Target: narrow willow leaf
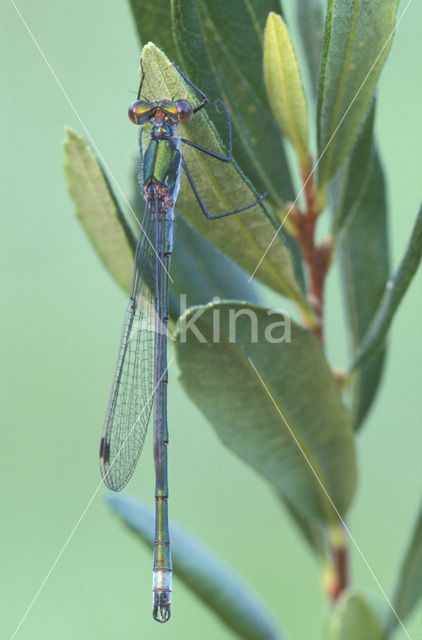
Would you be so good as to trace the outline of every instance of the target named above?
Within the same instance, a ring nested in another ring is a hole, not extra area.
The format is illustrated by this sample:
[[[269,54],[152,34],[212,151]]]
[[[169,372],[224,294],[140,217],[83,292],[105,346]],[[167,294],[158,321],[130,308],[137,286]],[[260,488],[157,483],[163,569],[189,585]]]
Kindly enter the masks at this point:
[[[119,207],[117,200],[100,164],[89,147],[80,136],[68,129],[64,145],[66,158],[65,167],[70,193],[77,207],[77,213],[90,240],[107,269],[116,281],[129,293],[134,262],[135,236],[129,228]],[[259,297],[255,286],[248,283],[248,275],[231,260],[195,231],[181,216],[176,213],[175,236],[175,250],[172,258],[171,269],[172,278],[169,309],[171,318],[174,323],[180,315],[180,294],[186,294],[186,305],[204,304],[216,297],[225,298],[236,295],[243,300],[257,301]],[[133,209],[138,220],[142,220],[143,202],[138,194],[138,200]]]
[[[252,272],[268,248],[277,230],[276,222],[269,216],[263,213],[259,206],[250,210],[222,220],[205,220],[190,185],[183,173],[178,202],[178,208],[194,228],[247,271]],[[187,145],[182,145],[183,156],[191,172],[199,192],[214,214],[232,210],[246,205],[256,200],[256,195],[235,163],[222,163]],[[195,104],[197,100],[161,51],[150,42],[143,50],[145,77],[144,95],[151,100],[174,96],[185,97]],[[306,311],[307,306],[295,277],[290,253],[278,234],[255,276],[265,284],[294,300]],[[223,148],[215,129],[202,109],[183,130],[186,137],[212,150],[223,153]]]
[[[172,61],[175,61],[180,67],[180,61],[173,34],[170,4],[170,0],[138,0],[128,0],[141,45],[143,45],[150,41],[154,41],[158,46],[163,48]]]
[[[367,362],[353,379],[351,384],[352,392],[351,415],[354,428],[359,429],[367,416],[369,411],[375,400],[381,382],[386,360],[386,349],[384,348],[380,353],[376,354]]]
[[[282,635],[278,630],[271,614],[265,606],[244,582],[217,556],[172,522],[170,522],[173,570],[176,576],[199,598],[213,611],[216,616],[241,638],[248,640],[282,640]],[[136,535],[152,549],[154,539],[154,513],[152,509],[138,500],[127,495],[108,495],[105,500],[109,506]]]
[[[344,230],[339,250],[347,319],[352,348],[355,352],[372,321],[382,298],[389,274],[389,248],[387,228],[387,206],[383,171],[376,151],[373,149],[367,172],[366,178],[354,207],[354,212]],[[360,426],[375,397],[382,373],[384,361],[384,352],[380,352],[356,373],[352,386],[352,417],[355,428]]]
[[[383,344],[397,309],[407,290],[420,264],[422,256],[422,206],[421,204],[407,249],[396,272],[388,282],[383,298],[368,330],[362,340],[359,350],[355,357],[351,370],[355,370],[363,365],[370,358],[374,355]]]
[[[399,576],[393,600],[393,606],[399,618],[403,620],[409,615],[414,607],[422,596],[422,508],[418,516],[410,543],[401,567]],[[388,621],[387,627],[390,634],[398,622],[397,618],[391,610]]]
[[[307,64],[313,95],[316,96],[321,65],[323,26],[323,15],[322,0],[301,0],[296,3],[297,21]]]
[[[284,150],[282,136],[272,115],[266,96],[262,71],[262,55],[264,27],[269,11],[280,12],[280,0],[186,0],[172,0],[173,27],[178,49],[183,62],[183,69],[191,79],[207,93],[212,101],[219,97],[226,103],[232,116],[234,155],[242,169],[260,192],[267,191],[269,200],[280,209],[286,201],[294,200],[295,195]],[[225,125],[224,119],[213,117],[219,130]]]
[[[64,143],[64,147],[66,160],[64,166],[70,194],[77,205],[77,215],[97,253],[107,269],[122,287],[129,291],[133,266],[133,254],[136,241],[126,222],[103,171],[91,150],[81,136],[67,128],[67,138]]]
[[[329,640],[384,640],[384,635],[379,621],[374,613],[361,595],[350,593],[346,593],[340,600],[334,611],[331,624]]]
[[[362,122],[370,106],[379,76],[391,46],[398,0],[373,0],[369,3],[356,0],[329,0],[327,14],[318,102],[318,155],[322,156],[318,169],[319,184],[322,194],[326,188],[329,181],[341,167],[355,140]]]
[[[313,334],[277,312],[235,302],[227,302],[190,309],[180,321],[175,346],[183,385],[187,393],[210,421],[226,445],[258,471],[306,517],[319,519],[325,522],[338,523],[338,518],[333,509],[330,499],[341,514],[345,513],[353,495],[356,477],[354,443],[351,427],[336,384],[317,340]],[[263,381],[274,398],[275,405],[264,386]],[[248,357],[262,377],[261,382]]]
[[[366,187],[365,183],[368,176],[368,167],[373,151],[373,129],[375,114],[375,100],[374,100],[351,152],[350,157],[346,162],[343,168],[336,177],[334,184],[335,195],[334,200],[334,210],[332,230],[332,234],[334,238],[334,243],[338,243],[338,237],[347,222],[351,220],[356,212],[362,197],[362,190]]]
[[[280,16],[274,13],[270,13],[266,24],[264,36],[264,74],[267,92],[274,116],[282,131],[289,139],[298,154],[301,167],[306,168],[309,162],[307,110],[306,101],[299,69],[294,49],[286,25]]]

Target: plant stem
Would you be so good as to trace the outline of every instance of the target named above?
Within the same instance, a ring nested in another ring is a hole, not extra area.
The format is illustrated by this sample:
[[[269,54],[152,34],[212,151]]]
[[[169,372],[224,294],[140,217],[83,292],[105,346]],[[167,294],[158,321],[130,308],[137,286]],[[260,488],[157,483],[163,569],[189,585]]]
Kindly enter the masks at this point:
[[[324,240],[320,245],[316,245],[315,238],[316,223],[320,212],[316,205],[316,187],[312,172],[312,160],[310,157],[308,165],[302,172],[303,187],[305,200],[305,210],[301,211],[298,207],[293,208],[293,221],[296,230],[296,234],[308,272],[310,289],[309,294],[310,301],[319,320],[318,326],[311,328],[322,344],[324,339],[323,332],[324,292],[325,279],[330,265],[332,250],[331,239]]]
[[[291,219],[307,270],[309,279],[309,298],[319,322],[316,326],[308,326],[324,346],[324,298],[326,277],[331,263],[332,253],[332,241],[330,236],[317,245],[315,236],[317,220],[321,210],[317,203],[317,191],[312,169],[312,158],[309,158],[308,166],[302,169],[302,176],[305,207],[303,211],[294,205],[292,212]],[[330,529],[329,554],[325,584],[325,589],[333,604],[348,586],[348,550],[343,526],[338,526]],[[339,383],[344,380],[339,376]]]
[[[339,526],[331,530],[331,539],[330,543],[331,559],[331,565],[330,578],[326,584],[326,591],[334,605],[338,598],[348,586],[348,552],[345,534],[343,527]]]

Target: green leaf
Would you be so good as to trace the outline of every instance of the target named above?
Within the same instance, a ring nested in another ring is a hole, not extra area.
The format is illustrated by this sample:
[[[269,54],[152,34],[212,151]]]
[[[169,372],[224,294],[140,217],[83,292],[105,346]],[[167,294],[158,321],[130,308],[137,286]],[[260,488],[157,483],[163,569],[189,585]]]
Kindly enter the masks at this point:
[[[391,46],[398,0],[373,0],[369,2],[362,2],[358,0],[329,0],[327,14],[318,101],[318,157],[322,156],[318,169],[319,184],[322,197],[329,181],[342,166],[355,140],[362,122],[370,106],[379,76]]]
[[[64,166],[70,194],[77,205],[77,215],[98,255],[112,275],[123,288],[130,290],[135,239],[126,222],[103,171],[91,150],[81,136],[67,128],[67,138],[64,143],[65,156],[66,160]]]
[[[306,168],[309,162],[307,110],[306,102],[300,72],[295,53],[286,25],[280,16],[274,13],[270,13],[266,25],[264,35],[264,72],[267,94],[276,120],[282,132],[288,137],[298,154],[301,167]]]
[[[296,3],[297,21],[299,31],[302,41],[310,79],[313,95],[316,96],[321,64],[323,28],[323,10],[321,0],[301,0]]]
[[[383,292],[389,269],[386,207],[382,172],[379,176],[373,170],[373,162],[377,161],[373,147],[373,126],[375,114],[375,99],[366,117],[349,159],[334,181],[334,210],[332,234],[336,245],[341,247],[341,266],[345,292],[347,315],[353,349],[357,348],[363,335],[372,319]],[[382,352],[367,362],[356,377],[353,384],[352,410],[353,420],[356,427],[361,424],[373,401],[380,382],[386,355]],[[368,244],[367,228],[374,236]],[[382,171],[379,166],[378,174]]]
[[[373,357],[383,344],[388,331],[390,327],[396,311],[408,288],[420,264],[422,256],[422,206],[421,204],[407,249],[396,272],[388,282],[384,295],[371,324],[364,336],[351,368],[351,372],[362,366],[369,358]]]
[[[138,0],[129,0],[129,3],[141,45],[143,45],[150,41],[154,41],[158,46],[163,48],[172,61],[174,61],[179,65],[180,61],[173,34],[171,15],[170,0]]]
[[[366,189],[366,184],[368,173],[368,168],[373,152],[373,128],[375,116],[375,99],[372,106],[367,115],[349,158],[334,180],[335,200],[332,230],[332,234],[336,243],[338,242],[338,237],[346,223],[352,219],[359,207],[362,196],[362,189]]]
[[[176,576],[198,597],[231,629],[240,637],[246,640],[281,640],[281,636],[271,614],[265,606],[242,580],[216,555],[198,542],[187,533],[170,521],[170,534],[172,553],[173,570]],[[152,509],[136,499],[126,495],[107,495],[106,502],[131,530],[152,549],[154,538],[154,513]]]
[[[387,206],[383,171],[377,153],[373,147],[365,180],[341,238],[340,251],[340,261],[345,299],[347,320],[353,352],[355,352],[372,321],[382,298],[389,273],[389,248],[387,229]],[[384,353],[380,352],[356,373],[352,385],[352,405],[351,410],[353,422],[356,429],[361,424],[375,397],[382,373],[384,361]]]
[[[173,29],[183,64],[183,69],[193,82],[207,93],[212,101],[220,96],[227,105],[232,116],[234,155],[242,169],[260,192],[267,191],[269,199],[279,210],[284,202],[294,200],[295,195],[285,154],[281,133],[272,115],[266,95],[262,71],[263,31],[269,11],[280,12],[280,0],[189,0],[172,0]],[[215,119],[218,130],[225,125],[224,119]]]
[[[329,640],[384,640],[384,635],[380,623],[374,613],[361,595],[350,593],[346,593],[341,598],[333,614],[330,631]]]
[[[422,508],[418,516],[410,543],[401,567],[400,573],[393,600],[393,606],[400,620],[404,620],[410,613],[422,596]],[[393,628],[398,624],[398,619],[391,610],[387,625],[388,630],[391,634]]]
[[[247,271],[252,273],[277,232],[277,225],[271,217],[263,213],[258,207],[222,220],[206,220],[200,210],[192,190],[183,173],[178,201],[178,208],[194,228]],[[246,205],[254,201],[256,195],[235,163],[222,163],[187,145],[183,145],[183,155],[200,193],[204,200],[212,209],[213,214],[229,211]],[[150,43],[143,48],[143,57],[145,73],[145,88],[142,93],[151,100],[174,96],[185,97],[195,104],[197,99],[188,88],[162,52]],[[278,234],[255,276],[269,286],[294,300],[306,311],[307,306],[295,277],[290,254]],[[196,114],[192,121],[184,130],[185,136],[208,148],[218,152],[223,152],[223,147],[215,130],[203,110]]]
[[[384,349],[368,361],[362,368],[353,380],[351,385],[352,389],[352,394],[351,415],[353,423],[355,429],[359,429],[363,423],[375,399],[381,382],[386,360],[386,350]]]
[[[258,301],[259,297],[256,286],[248,283],[248,274],[229,258],[194,230],[177,210],[174,231],[174,252],[172,256],[170,273],[172,278],[170,297],[171,301],[170,308],[174,310],[173,317],[178,318],[180,314],[180,295],[187,294],[187,307],[200,304],[205,304],[215,297],[223,299],[235,297],[241,300]]]
[[[341,514],[345,513],[353,495],[356,478],[354,441],[347,414],[341,402],[338,387],[330,371],[318,341],[312,333],[275,311],[234,302],[226,302],[190,309],[180,320],[175,345],[183,385],[187,393],[214,426],[224,443],[259,472],[305,516],[332,523],[338,523],[330,499]],[[273,402],[263,383],[264,382],[273,397]],[[200,333],[195,335],[192,325]],[[272,342],[284,338],[284,342]]]

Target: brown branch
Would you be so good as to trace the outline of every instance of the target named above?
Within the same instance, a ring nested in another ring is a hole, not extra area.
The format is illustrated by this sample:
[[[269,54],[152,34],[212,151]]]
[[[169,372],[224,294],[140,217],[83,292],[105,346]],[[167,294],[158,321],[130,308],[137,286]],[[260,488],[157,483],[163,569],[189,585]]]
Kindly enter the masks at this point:
[[[325,590],[333,605],[334,605],[339,597],[348,586],[348,550],[344,533],[343,527],[334,529],[329,548],[330,555],[329,562],[329,569],[325,581]]]
[[[332,549],[335,574],[335,580],[333,580],[330,596],[334,605],[341,593],[348,587],[348,565],[347,546],[342,546],[340,547],[335,547]]]
[[[329,237],[317,246],[315,242],[315,232],[317,220],[320,212],[316,207],[316,187],[311,168],[313,163],[310,158],[308,168],[302,172],[302,176],[304,188],[305,206],[304,212],[295,206],[291,218],[296,230],[296,234],[308,272],[309,282],[309,298],[319,321],[318,325],[312,329],[322,344],[323,342],[324,284],[330,264],[332,251],[331,241]]]

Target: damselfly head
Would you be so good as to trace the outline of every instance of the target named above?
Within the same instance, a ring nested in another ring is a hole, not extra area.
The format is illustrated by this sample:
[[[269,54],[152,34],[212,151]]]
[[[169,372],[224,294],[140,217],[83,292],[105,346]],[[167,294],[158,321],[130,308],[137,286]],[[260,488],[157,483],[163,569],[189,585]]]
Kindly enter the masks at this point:
[[[142,125],[151,120],[155,119],[166,120],[175,124],[179,123],[183,124],[187,123],[192,119],[193,109],[187,100],[178,100],[174,101],[164,100],[153,102],[142,100],[137,100],[130,105],[128,113],[130,120],[135,124]]]

